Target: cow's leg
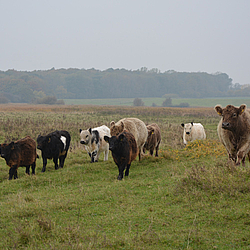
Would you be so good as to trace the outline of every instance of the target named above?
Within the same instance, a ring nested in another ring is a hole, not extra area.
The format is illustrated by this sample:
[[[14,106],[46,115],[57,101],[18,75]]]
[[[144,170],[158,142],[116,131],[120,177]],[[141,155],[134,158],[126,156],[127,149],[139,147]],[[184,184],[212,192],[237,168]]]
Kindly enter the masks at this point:
[[[59,167],[62,168],[63,168],[64,164],[67,154],[66,152],[65,154],[59,157]]]
[[[129,176],[129,172],[131,164],[128,164],[125,172],[125,176]]]
[[[125,168],[126,164],[122,163],[124,164],[120,164],[122,165],[118,166],[119,172],[119,174],[117,178],[118,180],[122,180],[123,179],[123,175]]]
[[[45,172],[46,171],[47,159],[48,158],[43,157],[43,165],[42,172]]]
[[[155,149],[156,150],[155,155],[155,157],[158,157],[159,144],[161,143],[158,143]]]
[[[53,161],[55,165],[55,169],[56,171],[59,167],[58,166],[58,157],[59,156],[55,157],[54,156]]]
[[[104,153],[104,161],[107,161],[108,159],[109,150],[105,150]]]
[[[150,151],[150,155],[153,156],[153,149],[151,147]]]
[[[26,174],[30,175],[30,165],[29,165],[27,166],[26,167]]]
[[[12,179],[14,175],[14,179],[17,179],[18,178],[17,173],[17,165],[14,165],[10,168],[9,173],[9,180],[13,180]]]
[[[33,162],[31,166],[33,176],[34,175],[35,175],[36,162]]]

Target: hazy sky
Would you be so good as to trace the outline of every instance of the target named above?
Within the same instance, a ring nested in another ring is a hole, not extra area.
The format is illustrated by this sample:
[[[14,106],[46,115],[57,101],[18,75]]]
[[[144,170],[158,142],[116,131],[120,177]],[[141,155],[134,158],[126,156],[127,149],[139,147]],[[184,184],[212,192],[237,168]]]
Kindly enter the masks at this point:
[[[130,70],[135,70],[145,66],[149,69],[157,68],[162,72],[173,70],[180,72],[206,72],[210,73],[221,72],[226,73],[232,78],[234,83],[246,84],[250,82],[250,0],[113,0],[4,0],[0,0],[0,70],[5,71],[9,69],[33,71],[34,70],[46,70],[52,68],[82,68],[86,69],[93,68],[103,70],[110,68],[124,68]]]

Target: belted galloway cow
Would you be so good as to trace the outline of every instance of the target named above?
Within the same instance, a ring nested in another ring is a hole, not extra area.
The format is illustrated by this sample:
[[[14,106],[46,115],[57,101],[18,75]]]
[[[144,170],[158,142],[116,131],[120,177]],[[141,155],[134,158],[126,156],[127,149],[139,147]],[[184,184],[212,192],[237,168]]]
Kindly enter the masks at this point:
[[[222,117],[218,125],[217,130],[219,138],[221,142],[225,147],[227,151],[229,159],[233,161],[236,165],[240,165],[241,162],[244,167],[245,163],[245,156],[249,153],[250,149],[250,115],[245,104],[242,104],[239,108],[232,105],[228,105],[224,108],[220,105],[216,105],[214,109]]]
[[[12,141],[11,143],[4,143],[0,145],[0,147],[1,157],[5,159],[7,165],[10,167],[9,172],[9,180],[11,180],[14,175],[14,179],[18,179],[17,173],[17,169],[20,167],[26,167],[26,172],[29,176],[30,172],[30,165],[32,170],[32,174],[35,174],[36,162],[36,158],[38,158],[38,156],[36,152],[36,142],[30,136],[26,136],[26,137],[16,141]]]
[[[62,131],[55,131],[47,135],[43,136],[39,135],[37,138],[37,148],[41,150],[42,157],[43,161],[43,165],[42,172],[46,172],[47,159],[53,159],[54,165],[55,163],[55,167],[56,171],[59,167],[62,168],[63,168],[64,164],[70,144],[71,138],[70,134],[66,131],[64,130],[60,130]],[[58,165],[58,158],[59,160],[59,166]]]

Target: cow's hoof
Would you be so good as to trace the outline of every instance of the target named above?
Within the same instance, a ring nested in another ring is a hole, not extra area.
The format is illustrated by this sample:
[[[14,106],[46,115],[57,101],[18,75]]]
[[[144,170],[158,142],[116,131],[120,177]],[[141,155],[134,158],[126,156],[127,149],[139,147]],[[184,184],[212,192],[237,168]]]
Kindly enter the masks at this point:
[[[123,176],[122,178],[119,174],[117,178],[118,180],[122,180]]]

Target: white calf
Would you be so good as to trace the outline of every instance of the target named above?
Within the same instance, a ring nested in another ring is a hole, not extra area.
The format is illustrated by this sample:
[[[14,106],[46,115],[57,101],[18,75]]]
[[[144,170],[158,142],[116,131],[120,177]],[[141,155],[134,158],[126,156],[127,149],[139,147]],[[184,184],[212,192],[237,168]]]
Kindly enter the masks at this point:
[[[183,124],[182,122],[181,126],[184,127],[183,138],[183,142],[186,147],[187,142],[190,141],[206,139],[206,134],[203,125],[200,123],[196,123],[190,122],[192,123]]]

